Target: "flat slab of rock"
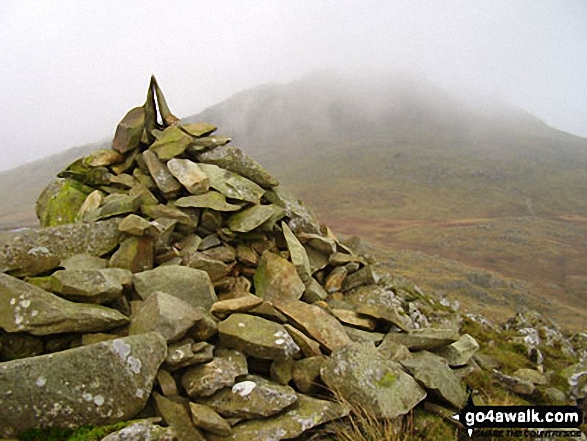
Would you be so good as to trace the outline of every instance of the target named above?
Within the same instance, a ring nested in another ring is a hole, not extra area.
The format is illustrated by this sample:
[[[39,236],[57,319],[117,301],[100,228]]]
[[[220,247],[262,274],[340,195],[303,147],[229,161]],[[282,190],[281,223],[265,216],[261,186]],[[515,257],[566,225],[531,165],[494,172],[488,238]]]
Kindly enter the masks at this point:
[[[226,196],[221,193],[214,191],[208,191],[207,193],[191,196],[182,197],[175,201],[175,206],[185,208],[209,208],[216,211],[237,211],[241,209],[242,205],[231,204],[226,201]]]
[[[208,178],[201,170],[197,164],[187,159],[180,159],[174,158],[167,162],[167,166],[169,170],[184,187],[192,194],[201,194],[206,192],[209,187],[209,182]]]
[[[223,437],[215,435],[208,436],[211,441],[249,441],[253,440],[264,441],[275,441],[295,438],[312,428],[322,424],[348,415],[349,410],[340,404],[314,398],[298,393],[298,400],[292,409],[276,416],[258,420],[245,421],[233,427],[231,436]]]
[[[305,289],[305,286],[298,274],[295,266],[285,259],[269,251],[265,251],[262,255],[254,276],[254,283],[256,295],[274,303],[295,301],[300,299]]]
[[[272,360],[280,360],[291,358],[300,350],[284,327],[277,323],[258,317],[250,315],[237,313],[230,316],[225,320],[218,324],[218,329],[220,342],[223,346],[239,350],[247,354],[258,358]]]
[[[199,429],[193,423],[191,416],[191,412],[188,399],[181,397],[164,397],[155,392],[153,394],[158,411],[169,426],[174,428],[177,434],[177,439],[181,441],[206,441],[205,437]]]
[[[246,377],[241,381],[233,385],[232,388],[226,388],[219,391],[210,397],[198,400],[202,404],[209,406],[222,416],[226,418],[252,419],[271,416],[279,412],[297,401],[297,396],[294,390],[290,387],[271,382],[261,377],[252,375]]]
[[[0,364],[0,421],[0,436],[11,437],[26,429],[54,426],[73,427],[81,425],[103,425],[130,419],[144,407],[150,394],[157,370],[164,359],[167,350],[165,340],[158,334],[153,333],[112,340],[52,354],[12,361]]]
[[[407,333],[395,333],[391,332],[386,335],[385,340],[391,340],[397,343],[405,345],[410,351],[417,351],[434,349],[443,347],[455,342],[460,338],[457,331],[453,329],[427,328],[409,330]]]
[[[199,168],[209,177],[209,186],[223,194],[227,197],[248,202],[255,204],[259,204],[261,196],[265,193],[265,190],[250,180],[237,174],[212,164],[206,164],[200,163]]]
[[[141,298],[145,299],[154,292],[161,291],[176,297],[195,307],[201,306],[208,311],[217,298],[210,278],[205,271],[177,265],[171,265],[158,267],[152,270],[142,272],[134,275],[133,280],[134,287]]]
[[[401,365],[419,382],[424,385],[425,388],[434,392],[456,408],[460,409],[465,405],[466,399],[466,394],[456,374],[450,369],[445,359],[441,357],[426,351],[422,351],[411,355],[413,356],[400,361]]]
[[[231,146],[222,146],[198,155],[198,160],[202,162],[217,165],[247,178],[264,188],[268,188],[276,186],[280,183],[268,173],[261,165],[244,153],[241,149]]]
[[[351,341],[340,322],[335,318],[319,307],[307,304],[300,301],[275,305],[278,309],[314,339],[330,351],[338,349],[350,343]]]
[[[385,359],[380,355],[372,344],[366,343],[353,343],[334,352],[330,360],[321,372],[321,377],[324,382],[331,390],[335,391],[352,404],[370,409],[380,418],[393,418],[407,413],[426,397],[426,393],[411,376],[404,372],[399,364]]]
[[[282,217],[284,213],[282,209],[275,205],[272,204],[268,205],[255,205],[231,216],[227,221],[227,226],[233,231],[242,233],[249,232],[273,218],[277,220]]]
[[[462,366],[468,363],[471,358],[479,349],[479,345],[475,339],[468,334],[463,334],[457,341],[435,351],[434,352],[446,359],[450,366]]]
[[[56,293],[65,298],[72,301],[87,303],[106,303],[115,300],[121,296],[124,288],[131,287],[132,275],[130,271],[118,268],[106,268],[104,269],[70,270],[60,270],[52,274],[51,290]]]
[[[199,309],[195,308],[186,302],[174,296],[161,292],[154,292],[146,300],[131,321],[129,329],[129,335],[148,333],[154,331],[159,332],[168,342],[172,342],[182,338],[189,329],[197,322],[202,319],[202,315]]]
[[[535,384],[529,380],[515,376],[506,375],[500,372],[496,369],[493,369],[493,376],[507,389],[517,394],[522,395],[529,395],[533,393],[535,389]]]
[[[34,335],[46,335],[73,332],[82,333],[103,331],[127,324],[129,319],[116,310],[97,305],[89,305],[70,302],[42,289],[13,277],[5,274],[0,274],[0,327],[9,332],[27,332]]]
[[[213,360],[208,363],[195,366],[188,369],[183,375],[181,379],[182,386],[190,397],[203,397],[212,395],[217,391],[225,387],[232,387],[237,377],[245,375],[248,373],[246,357],[240,352],[227,349],[217,349]]]
[[[284,208],[286,216],[289,218],[288,225],[295,234],[304,233],[321,234],[320,225],[315,215],[306,205],[287,190],[281,186],[277,186],[268,191],[266,195],[267,199],[272,203]]]
[[[77,223],[48,228],[32,229],[26,229],[14,232],[0,233],[0,272],[9,272],[15,276],[35,275],[58,267],[61,261],[76,254],[89,254],[95,256],[101,256],[109,252],[118,246],[121,234],[118,230],[118,218],[106,221],[90,223]]]
[[[190,407],[192,420],[196,426],[207,431],[218,435],[225,436],[230,435],[232,431],[230,426],[227,421],[223,419],[220,415],[208,406],[190,402]]]
[[[374,318],[384,320],[406,331],[415,327],[408,314],[404,311],[400,300],[393,291],[389,290],[377,285],[368,285],[357,288],[346,295],[345,300],[355,306],[356,313],[370,316]],[[368,267],[366,267],[356,273],[352,274],[353,276]]]
[[[156,425],[149,421],[140,421],[130,425],[125,428],[110,434],[103,438],[101,441],[143,441],[147,440],[152,441],[175,441],[177,438],[177,434],[172,427],[166,427],[166,428]]]

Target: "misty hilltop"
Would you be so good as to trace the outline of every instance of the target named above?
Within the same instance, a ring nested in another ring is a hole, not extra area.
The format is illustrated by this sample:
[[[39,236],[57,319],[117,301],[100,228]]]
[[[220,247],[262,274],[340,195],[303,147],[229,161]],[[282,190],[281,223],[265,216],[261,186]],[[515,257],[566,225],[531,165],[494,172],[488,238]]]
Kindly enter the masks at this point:
[[[502,104],[490,105],[455,97],[423,78],[406,74],[394,74],[365,76],[323,71],[306,76],[295,82],[284,84],[267,84],[243,91],[195,116],[186,119],[212,119],[226,123],[225,130],[243,137],[242,141],[252,140],[257,141],[272,140],[275,135],[320,136],[352,138],[369,133],[392,135],[420,132],[424,135],[439,129],[461,132],[483,127],[489,123],[513,128],[541,130],[547,127],[541,120],[520,109]]]

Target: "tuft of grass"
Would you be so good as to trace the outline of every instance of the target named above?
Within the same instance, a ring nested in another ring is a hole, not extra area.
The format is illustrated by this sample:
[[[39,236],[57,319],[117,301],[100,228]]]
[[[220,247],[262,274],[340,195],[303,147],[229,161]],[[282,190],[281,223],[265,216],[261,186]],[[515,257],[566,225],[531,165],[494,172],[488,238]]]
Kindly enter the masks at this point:
[[[399,418],[394,420],[378,418],[372,408],[351,403],[338,394],[336,398],[339,403],[349,408],[350,412],[348,417],[328,423],[327,430],[333,434],[335,439],[341,441],[379,441],[383,440],[396,441],[408,441],[412,431],[408,424],[402,422]]]

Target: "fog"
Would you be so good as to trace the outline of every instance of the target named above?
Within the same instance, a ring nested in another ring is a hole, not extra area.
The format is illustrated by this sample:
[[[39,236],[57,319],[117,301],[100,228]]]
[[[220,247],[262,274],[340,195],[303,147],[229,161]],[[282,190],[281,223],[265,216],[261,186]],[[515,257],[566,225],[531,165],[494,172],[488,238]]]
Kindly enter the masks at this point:
[[[468,100],[505,102],[518,106],[560,129],[587,137],[587,24],[587,3],[583,1],[384,1],[248,1],[75,1],[0,1],[0,117],[4,124],[0,133],[0,171],[73,147],[111,137],[116,125],[128,109],[143,103],[150,75],[155,73],[173,112],[180,117],[196,114],[244,89],[268,82],[288,83],[320,69],[380,76],[399,72],[424,78]]]

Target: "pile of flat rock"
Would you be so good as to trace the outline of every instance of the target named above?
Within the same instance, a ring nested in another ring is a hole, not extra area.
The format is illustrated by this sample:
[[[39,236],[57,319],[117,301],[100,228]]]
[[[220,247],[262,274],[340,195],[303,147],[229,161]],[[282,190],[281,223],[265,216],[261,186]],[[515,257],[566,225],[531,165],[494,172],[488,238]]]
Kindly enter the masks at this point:
[[[458,334],[458,324],[431,313],[430,301],[417,290],[406,290],[380,281],[369,260],[342,243],[299,201],[282,188],[265,169],[205,123],[183,124],[171,113],[157,84],[152,78],[145,104],[129,111],[117,127],[111,150],[100,150],[71,164],[40,196],[36,210],[43,228],[7,232],[0,239],[0,437],[11,437],[26,429],[56,426],[103,425],[131,419],[142,420],[104,439],[257,440],[294,439],[323,423],[347,416],[350,405],[370,408],[379,418],[395,418],[407,413],[424,400],[457,411],[467,400],[460,376],[479,346],[471,336]]]

